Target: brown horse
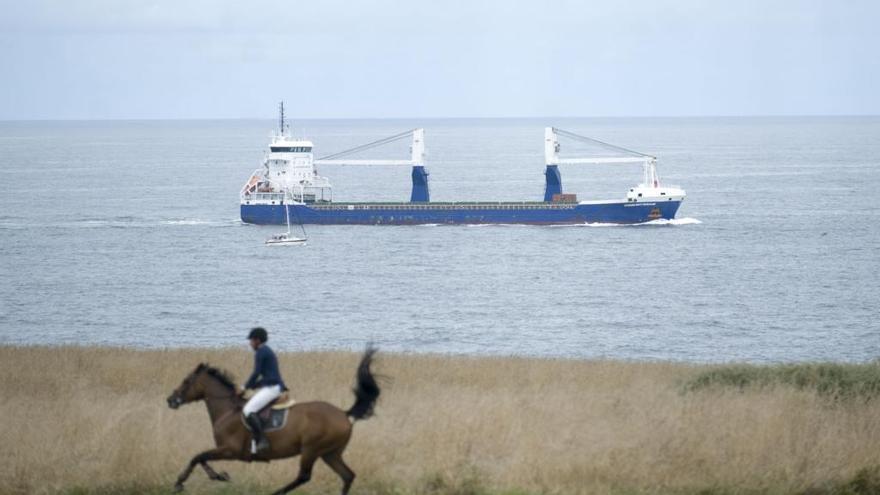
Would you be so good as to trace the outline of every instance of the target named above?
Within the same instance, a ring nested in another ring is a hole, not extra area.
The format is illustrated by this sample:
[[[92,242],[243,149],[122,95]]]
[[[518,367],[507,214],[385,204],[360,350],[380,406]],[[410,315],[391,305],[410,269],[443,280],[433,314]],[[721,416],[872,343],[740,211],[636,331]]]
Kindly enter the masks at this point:
[[[218,460],[265,461],[301,455],[299,473],[295,480],[274,493],[284,494],[309,481],[314,463],[321,458],[344,482],[342,493],[347,494],[356,475],[344,462],[342,456],[351,436],[354,421],[369,418],[381,391],[370,369],[375,349],[367,348],[356,371],[355,402],[346,412],[326,402],[299,403],[290,408],[286,422],[281,429],[265,433],[271,444],[269,449],[256,455],[250,454],[251,434],[242,422],[241,411],[245,401],[240,396],[234,383],[224,372],[201,363],[167,399],[169,407],[176,409],[183,404],[200,400],[205,400],[212,425],[216,448],[204,451],[193,457],[174,485],[175,491],[183,491],[183,484],[197,465],[201,465],[211,480],[230,481],[227,473],[217,473],[208,465],[208,461]]]

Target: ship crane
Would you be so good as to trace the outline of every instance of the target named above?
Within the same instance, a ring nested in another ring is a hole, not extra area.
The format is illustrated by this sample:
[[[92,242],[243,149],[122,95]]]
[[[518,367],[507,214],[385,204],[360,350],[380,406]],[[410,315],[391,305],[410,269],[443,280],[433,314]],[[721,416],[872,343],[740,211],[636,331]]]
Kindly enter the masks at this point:
[[[656,165],[657,158],[653,156],[553,127],[546,127],[545,132],[545,159],[546,167],[545,174],[546,180],[544,201],[552,201],[554,196],[562,194],[561,176],[558,166],[573,164],[616,164],[639,163],[643,165],[643,182],[629,190],[628,201],[637,201],[641,198],[677,195],[684,195],[684,191],[676,187],[661,187]],[[559,136],[599,146],[613,152],[629,156],[571,158],[559,158],[560,148]]]
[[[425,132],[423,128],[417,128],[343,151],[322,157],[314,160],[314,165],[325,165],[392,166],[412,166],[412,181],[413,185],[410,202],[430,202],[430,195],[428,185],[428,173],[425,167]],[[411,160],[367,159],[354,159],[346,157],[411,137],[412,141],[410,148]]]

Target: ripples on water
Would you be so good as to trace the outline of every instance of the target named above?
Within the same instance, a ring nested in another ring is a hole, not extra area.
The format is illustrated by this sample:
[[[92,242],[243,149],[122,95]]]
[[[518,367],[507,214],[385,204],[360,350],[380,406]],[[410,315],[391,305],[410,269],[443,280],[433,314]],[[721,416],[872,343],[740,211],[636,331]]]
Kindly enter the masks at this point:
[[[387,350],[702,361],[870,360],[880,356],[877,302],[880,298],[880,210],[872,196],[880,177],[880,118],[771,118],[763,119],[660,119],[352,121],[295,122],[299,134],[304,125],[320,156],[418,125],[426,127],[433,200],[539,199],[543,193],[542,127],[551,124],[658,155],[661,177],[689,191],[676,221],[637,226],[528,226],[308,227],[310,243],[302,248],[266,249],[262,241],[281,228],[244,225],[238,221],[238,190],[261,158],[272,121],[0,123],[0,171],[5,186],[0,204],[0,344],[101,344],[154,347],[239,345],[252,324],[267,326],[278,349],[360,348],[371,339]],[[409,197],[409,169],[326,167],[320,171],[334,180],[336,200],[395,200]],[[562,168],[564,187],[584,199],[618,198],[639,179],[639,168],[568,166]],[[406,156],[406,143],[386,155]],[[563,155],[583,151],[563,144]]]

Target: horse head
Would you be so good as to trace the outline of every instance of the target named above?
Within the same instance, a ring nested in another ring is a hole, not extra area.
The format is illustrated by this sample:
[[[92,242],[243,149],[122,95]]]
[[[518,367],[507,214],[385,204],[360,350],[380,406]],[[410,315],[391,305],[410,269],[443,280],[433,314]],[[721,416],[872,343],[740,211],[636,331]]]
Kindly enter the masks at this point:
[[[172,409],[176,409],[182,405],[191,402],[203,399],[205,398],[205,387],[204,380],[205,372],[208,368],[207,364],[201,363],[190,373],[187,376],[182,382],[171,394],[167,399],[168,406]]]

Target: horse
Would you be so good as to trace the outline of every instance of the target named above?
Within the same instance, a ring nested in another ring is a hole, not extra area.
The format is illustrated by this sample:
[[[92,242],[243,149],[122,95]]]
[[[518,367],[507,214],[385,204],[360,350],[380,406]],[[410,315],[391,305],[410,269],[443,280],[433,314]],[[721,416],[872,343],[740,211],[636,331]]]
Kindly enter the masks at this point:
[[[266,451],[253,455],[250,450],[252,435],[242,422],[241,411],[245,401],[239,394],[233,380],[223,371],[203,363],[199,364],[167,398],[168,407],[175,409],[186,403],[204,400],[211,420],[216,447],[195,455],[175,482],[174,492],[182,491],[184,483],[197,465],[201,466],[211,480],[230,481],[226,472],[217,473],[207,462],[217,460],[264,461],[300,456],[299,473],[294,480],[274,493],[278,495],[285,494],[308,482],[315,463],[320,457],[343,481],[342,495],[347,495],[356,475],[343,461],[342,455],[351,437],[354,422],[370,418],[380,394],[380,389],[370,368],[376,349],[368,346],[356,370],[355,402],[346,412],[331,404],[321,401],[297,403],[287,411],[288,417],[282,428],[265,433],[271,444]]]

